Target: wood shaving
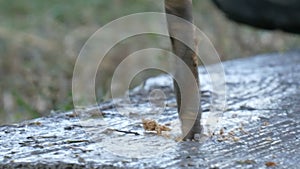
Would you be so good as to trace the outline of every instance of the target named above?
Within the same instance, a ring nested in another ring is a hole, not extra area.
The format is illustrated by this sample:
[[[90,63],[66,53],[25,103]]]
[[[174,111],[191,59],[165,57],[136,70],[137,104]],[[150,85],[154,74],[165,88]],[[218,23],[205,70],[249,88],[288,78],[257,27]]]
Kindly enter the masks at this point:
[[[162,131],[168,131],[172,130],[168,127],[167,126],[158,124],[155,120],[146,119],[142,119],[143,128],[147,131],[156,131],[157,134],[160,135],[162,134]]]
[[[268,167],[273,167],[278,165],[274,162],[270,161],[268,162],[267,162],[264,164]]]
[[[234,131],[230,131],[228,134],[231,136],[234,136],[235,135]]]
[[[274,140],[270,137],[268,137],[264,140],[268,141],[272,141]]]
[[[249,159],[245,160],[237,161],[238,164],[243,164],[241,165],[248,164],[253,164],[257,163],[253,160],[250,160]]]
[[[237,137],[233,137],[232,140],[235,142],[237,142],[241,139]]]
[[[239,127],[240,132],[243,134],[249,134],[249,132],[245,131],[243,127]]]
[[[41,122],[37,121],[33,122],[31,122],[27,125],[32,125],[41,126],[43,124]]]
[[[224,133],[224,131],[222,127],[220,130],[220,135],[223,135]]]

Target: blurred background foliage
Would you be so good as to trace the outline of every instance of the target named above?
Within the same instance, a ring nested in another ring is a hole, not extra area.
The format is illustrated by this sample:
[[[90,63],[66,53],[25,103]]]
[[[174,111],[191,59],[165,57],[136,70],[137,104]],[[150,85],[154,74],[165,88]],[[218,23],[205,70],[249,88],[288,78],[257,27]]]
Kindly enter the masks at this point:
[[[131,13],[152,11],[163,12],[162,0],[94,0],[53,0],[49,1],[33,0],[0,0],[0,79],[0,124],[11,123],[46,115],[52,110],[59,110],[63,111],[72,109],[71,82],[74,64],[81,48],[84,43],[96,30],[110,21]],[[245,57],[261,53],[278,51],[282,52],[299,47],[300,39],[298,35],[290,34],[279,31],[272,31],[260,30],[228,21],[213,5],[209,0],[194,1],[195,24],[212,40],[222,60],[227,60],[240,57]],[[138,43],[139,47],[150,45],[138,40],[121,45],[112,53],[113,57],[109,57],[103,66],[108,70],[97,83],[99,100],[105,99],[108,84],[107,80],[120,60],[137,47],[130,46]],[[167,45],[162,44],[165,48]],[[161,43],[165,43],[162,39]]]

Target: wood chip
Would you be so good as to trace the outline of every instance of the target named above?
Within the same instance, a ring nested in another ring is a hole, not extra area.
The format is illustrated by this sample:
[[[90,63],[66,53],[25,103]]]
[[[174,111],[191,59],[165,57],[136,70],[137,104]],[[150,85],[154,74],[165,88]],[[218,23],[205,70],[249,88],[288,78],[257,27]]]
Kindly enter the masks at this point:
[[[168,127],[167,126],[158,124],[155,120],[146,119],[142,119],[143,128],[147,131],[157,131],[155,132],[159,135],[161,135],[162,131],[168,131],[172,130]]]
[[[241,139],[237,137],[233,137],[233,141],[236,142],[237,142]]]
[[[274,140],[270,137],[268,137],[264,140],[268,141],[272,141]]]
[[[270,161],[268,162],[267,162],[264,164],[268,167],[273,167],[278,165],[274,162]]]
[[[224,133],[224,131],[222,127],[220,130],[220,135],[223,135]]]

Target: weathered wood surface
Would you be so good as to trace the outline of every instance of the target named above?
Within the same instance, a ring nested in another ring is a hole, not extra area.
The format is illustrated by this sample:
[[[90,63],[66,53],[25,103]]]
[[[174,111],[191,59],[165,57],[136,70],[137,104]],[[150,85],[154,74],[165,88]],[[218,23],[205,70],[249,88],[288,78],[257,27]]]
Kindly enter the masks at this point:
[[[36,119],[18,124],[4,126],[0,126],[0,168],[167,168],[268,168],[267,165],[275,165],[279,168],[298,168],[300,154],[300,51],[263,55],[250,58],[230,61],[223,63],[226,71],[227,99],[228,106],[222,117],[222,131],[216,132],[214,136],[201,143],[191,142],[176,142],[172,136],[178,134],[179,126],[175,127],[177,118],[175,97],[171,88],[172,81],[165,76],[149,79],[144,86],[132,94],[132,102],[136,105],[127,112],[117,112],[111,102],[106,102],[99,105],[102,115],[97,114],[96,108],[84,109],[78,114],[72,112],[58,113],[53,113],[49,116]],[[171,123],[171,137],[166,137],[144,132],[141,123],[141,118],[147,118],[154,119],[163,124]],[[149,105],[148,94],[155,87],[164,90],[166,97],[166,106],[163,113]],[[210,93],[207,80],[209,75],[200,67],[202,88],[202,105],[204,114],[208,112]],[[117,103],[122,105],[122,99]]]

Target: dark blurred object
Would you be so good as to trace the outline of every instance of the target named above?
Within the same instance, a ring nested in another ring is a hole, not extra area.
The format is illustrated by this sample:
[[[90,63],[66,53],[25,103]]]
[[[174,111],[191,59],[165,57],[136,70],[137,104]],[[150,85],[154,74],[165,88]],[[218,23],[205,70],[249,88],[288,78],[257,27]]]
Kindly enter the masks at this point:
[[[296,33],[300,33],[300,0],[212,0],[217,7],[225,13],[227,17],[237,22],[243,23],[257,27],[267,29],[279,29],[287,32]]]

